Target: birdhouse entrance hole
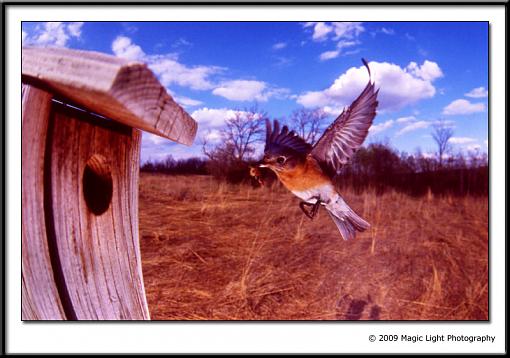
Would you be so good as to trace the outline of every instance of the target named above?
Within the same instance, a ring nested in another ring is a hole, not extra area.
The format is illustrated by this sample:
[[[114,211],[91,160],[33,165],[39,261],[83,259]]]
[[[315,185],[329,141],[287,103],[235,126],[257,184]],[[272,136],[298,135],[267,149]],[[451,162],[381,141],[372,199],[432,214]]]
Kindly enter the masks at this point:
[[[108,163],[105,157],[95,153],[86,163],[83,175],[83,192],[86,204],[90,211],[96,215],[102,215],[108,208],[112,199],[113,185],[110,165]]]

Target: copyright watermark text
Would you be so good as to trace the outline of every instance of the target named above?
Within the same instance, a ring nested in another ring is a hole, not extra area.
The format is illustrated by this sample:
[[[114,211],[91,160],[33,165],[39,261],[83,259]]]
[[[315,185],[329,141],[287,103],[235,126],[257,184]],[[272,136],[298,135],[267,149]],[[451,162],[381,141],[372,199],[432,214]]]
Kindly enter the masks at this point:
[[[495,339],[495,336],[485,335],[458,335],[452,334],[444,335],[446,334],[424,335],[409,335],[401,334],[403,335],[393,334],[382,334],[378,335],[369,335],[369,342],[412,342],[410,343],[426,342],[436,343],[443,342],[466,342],[473,343],[477,342],[484,343],[494,343]]]

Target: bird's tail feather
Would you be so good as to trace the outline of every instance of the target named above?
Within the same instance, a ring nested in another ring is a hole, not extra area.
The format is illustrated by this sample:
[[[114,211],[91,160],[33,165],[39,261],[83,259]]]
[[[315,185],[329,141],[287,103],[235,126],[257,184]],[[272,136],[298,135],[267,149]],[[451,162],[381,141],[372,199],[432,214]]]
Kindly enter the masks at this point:
[[[344,202],[342,206],[337,211],[335,206],[331,211],[328,207],[328,212],[339,230],[341,235],[344,240],[354,239],[356,231],[364,231],[370,227],[370,224],[358,215]]]

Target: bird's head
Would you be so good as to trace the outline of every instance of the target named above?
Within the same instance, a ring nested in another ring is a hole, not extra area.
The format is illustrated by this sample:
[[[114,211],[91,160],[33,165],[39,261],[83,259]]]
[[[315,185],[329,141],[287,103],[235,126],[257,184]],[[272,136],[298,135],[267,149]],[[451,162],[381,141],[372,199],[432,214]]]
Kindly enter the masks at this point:
[[[274,126],[272,128],[270,120],[266,120],[266,143],[264,151],[264,156],[259,166],[269,168],[276,172],[279,172],[292,169],[304,161],[311,149],[311,145],[307,143],[293,131],[289,131],[287,126],[283,126],[280,131],[280,124],[276,119],[274,122]]]
[[[261,162],[260,167],[266,167],[271,169],[276,172],[293,169],[293,168],[304,160],[304,157],[298,153],[292,151],[285,148],[272,148],[272,150],[265,151]]]

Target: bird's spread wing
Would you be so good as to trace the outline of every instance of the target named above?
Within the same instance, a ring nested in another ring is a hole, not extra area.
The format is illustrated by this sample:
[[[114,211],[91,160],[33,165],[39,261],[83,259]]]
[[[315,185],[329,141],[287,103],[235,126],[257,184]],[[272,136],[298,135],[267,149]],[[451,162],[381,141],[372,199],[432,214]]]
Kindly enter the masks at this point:
[[[280,125],[278,121],[274,119],[273,129],[271,126],[271,122],[266,118],[266,137],[265,152],[271,151],[273,148],[280,147],[280,149],[289,149],[303,155],[307,155],[313,147],[293,131],[289,131],[288,127],[284,125],[280,132]]]
[[[312,156],[322,164],[326,166],[333,174],[337,174],[342,166],[346,164],[352,156],[356,150],[360,147],[367,135],[370,127],[376,114],[376,108],[378,104],[377,97],[379,90],[375,91],[374,85],[370,80],[363,91],[355,101],[340,114],[340,115],[326,130],[311,151]],[[366,61],[363,58],[363,62],[367,68],[370,76],[370,70]]]

